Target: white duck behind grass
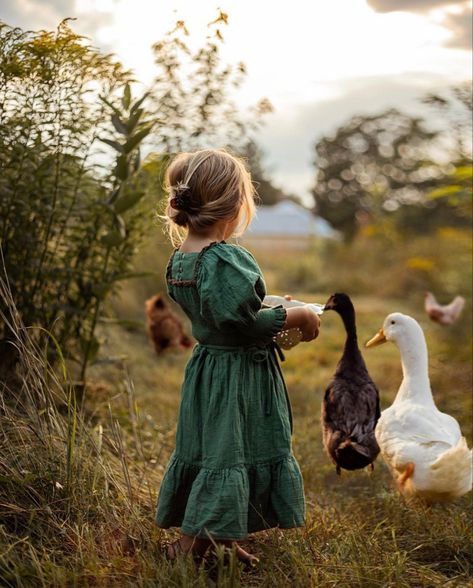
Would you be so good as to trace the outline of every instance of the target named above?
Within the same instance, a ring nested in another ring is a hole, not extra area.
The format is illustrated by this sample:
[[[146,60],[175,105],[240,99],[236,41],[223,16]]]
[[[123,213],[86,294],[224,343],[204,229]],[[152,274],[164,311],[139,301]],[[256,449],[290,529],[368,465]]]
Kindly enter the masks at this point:
[[[376,427],[375,433],[382,455],[398,484],[400,491],[407,497],[417,497],[429,502],[454,500],[472,489],[472,455],[462,434],[458,423],[453,417],[438,410],[433,399],[428,372],[428,353],[423,331],[415,319],[400,313],[394,313],[387,316],[381,330],[365,346],[370,347],[389,341],[394,342],[400,350],[403,374],[403,380],[392,405],[382,412]]]

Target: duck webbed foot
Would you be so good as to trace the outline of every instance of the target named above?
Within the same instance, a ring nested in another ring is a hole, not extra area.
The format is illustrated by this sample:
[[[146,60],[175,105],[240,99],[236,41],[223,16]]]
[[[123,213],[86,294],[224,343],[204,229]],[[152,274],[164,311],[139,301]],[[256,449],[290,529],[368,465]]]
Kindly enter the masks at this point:
[[[405,469],[401,475],[399,476],[397,481],[399,485],[401,488],[406,484],[407,480],[413,476],[414,471],[415,467],[414,463],[410,462],[409,461],[406,465]]]

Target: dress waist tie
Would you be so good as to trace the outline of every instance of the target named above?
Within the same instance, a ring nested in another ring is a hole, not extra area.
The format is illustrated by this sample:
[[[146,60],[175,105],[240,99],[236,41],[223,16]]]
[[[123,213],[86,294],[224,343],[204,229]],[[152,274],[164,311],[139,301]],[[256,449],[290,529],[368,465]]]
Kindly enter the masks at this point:
[[[270,343],[262,345],[238,346],[226,346],[206,344],[199,343],[195,348],[195,352],[201,354],[217,354],[227,352],[240,353],[247,354],[250,359],[256,363],[261,364],[265,364],[267,373],[270,379],[270,383],[264,399],[264,409],[266,415],[270,415],[272,410],[273,393],[276,387],[277,376],[279,375],[283,385],[289,414],[291,433],[293,428],[292,412],[286,386],[278,360],[284,361],[285,357],[283,351],[275,341],[271,341]],[[260,381],[259,389],[263,388]]]

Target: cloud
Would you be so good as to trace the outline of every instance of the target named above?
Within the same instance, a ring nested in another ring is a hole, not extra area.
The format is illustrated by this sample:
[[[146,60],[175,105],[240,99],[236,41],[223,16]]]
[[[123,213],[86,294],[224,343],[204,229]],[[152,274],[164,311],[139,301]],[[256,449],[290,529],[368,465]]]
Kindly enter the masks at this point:
[[[426,13],[438,7],[443,7],[449,5],[457,5],[465,2],[465,0],[367,0],[368,5],[378,12],[391,12],[395,11],[414,12]]]
[[[99,29],[111,22],[112,12],[94,10],[89,12],[77,11],[77,0],[0,0],[0,19],[9,25],[32,30],[54,30],[64,18],[78,18],[73,25],[75,32],[91,37]]]
[[[473,23],[473,11],[471,6],[470,6],[460,13],[453,13],[447,14],[442,24],[452,31],[452,36],[446,43],[447,47],[462,49],[472,49]]]
[[[13,3],[9,0],[0,0],[0,19],[12,26],[18,26],[25,29],[50,29],[55,28],[62,19],[68,17],[73,17],[75,12],[74,7],[74,0],[54,0],[46,2],[39,0],[16,0]]]
[[[444,43],[446,47],[458,49],[471,50],[472,46],[472,7],[470,1],[460,0],[367,0],[369,6],[377,12],[382,12],[384,13],[398,11],[409,12],[428,13],[437,8],[442,8],[447,9],[454,6],[454,12],[446,11],[441,22],[442,26],[450,30],[452,37]]]
[[[377,114],[389,108],[394,107],[412,114],[423,115],[431,118],[437,116],[418,100],[427,93],[439,91],[452,85],[452,80],[431,74],[415,73],[395,76],[375,76],[355,79],[337,84],[338,93],[336,97],[319,102],[303,104],[283,112],[276,112],[271,116],[257,138],[265,151],[264,165],[277,184],[287,191],[303,197],[308,204],[312,201],[309,192],[314,180],[314,171],[315,143],[323,136],[333,134],[337,128],[349,120],[352,116]]]

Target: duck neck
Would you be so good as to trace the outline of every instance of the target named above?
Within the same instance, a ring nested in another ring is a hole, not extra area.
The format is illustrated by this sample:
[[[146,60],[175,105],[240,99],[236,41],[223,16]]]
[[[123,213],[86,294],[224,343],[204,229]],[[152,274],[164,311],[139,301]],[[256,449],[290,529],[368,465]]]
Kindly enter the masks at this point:
[[[361,357],[361,354],[358,345],[357,338],[356,321],[354,307],[342,309],[344,310],[339,313],[343,321],[346,332],[346,338],[344,350],[344,355],[352,359],[357,360]]]
[[[421,330],[411,333],[402,340],[397,342],[400,350],[403,375],[403,381],[396,397],[395,402],[408,401],[412,401],[430,406],[434,404],[430,384],[428,372],[428,355],[427,348],[424,336]]]

